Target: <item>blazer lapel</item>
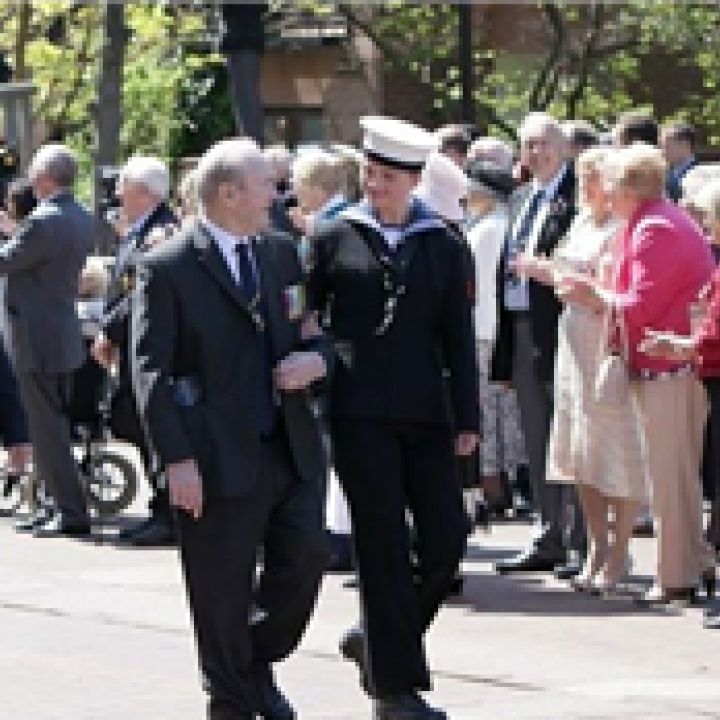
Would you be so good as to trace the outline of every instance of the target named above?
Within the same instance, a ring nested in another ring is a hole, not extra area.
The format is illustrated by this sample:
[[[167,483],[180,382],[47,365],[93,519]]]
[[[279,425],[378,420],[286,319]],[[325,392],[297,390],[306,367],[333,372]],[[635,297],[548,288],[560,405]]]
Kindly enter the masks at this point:
[[[232,300],[236,302],[251,318],[253,314],[225,262],[225,261],[207,229],[201,223],[196,222],[193,233],[193,242],[201,264],[212,278]]]
[[[267,323],[274,354],[278,357],[285,355],[290,349],[293,343],[291,324],[287,321],[285,308],[281,305],[280,300],[282,288],[277,274],[277,257],[273,250],[270,238],[261,234],[254,246],[255,256],[259,269],[261,293],[267,315]]]

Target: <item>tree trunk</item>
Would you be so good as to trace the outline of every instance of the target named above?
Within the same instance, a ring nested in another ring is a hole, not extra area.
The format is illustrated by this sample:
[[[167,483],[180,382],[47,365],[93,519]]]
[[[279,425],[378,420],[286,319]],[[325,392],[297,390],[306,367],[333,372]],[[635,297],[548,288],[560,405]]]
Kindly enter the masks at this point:
[[[18,19],[17,28],[15,36],[15,66],[14,77],[17,83],[28,79],[27,65],[26,60],[26,50],[29,39],[31,14],[32,10],[30,0],[23,0],[19,3],[18,12]]]
[[[264,138],[264,118],[260,87],[260,54],[254,50],[247,49],[228,52],[227,57],[228,76],[235,121],[238,133],[255,139],[258,143],[262,143]]]
[[[104,38],[101,59],[96,115],[97,131],[97,143],[95,159],[93,205],[97,215],[99,208],[99,202],[101,195],[101,176],[103,167],[118,165],[120,150],[120,134],[122,119],[122,76],[125,47],[124,4],[107,0],[104,4]],[[104,237],[104,231],[98,243],[104,247],[108,244],[109,238]]]

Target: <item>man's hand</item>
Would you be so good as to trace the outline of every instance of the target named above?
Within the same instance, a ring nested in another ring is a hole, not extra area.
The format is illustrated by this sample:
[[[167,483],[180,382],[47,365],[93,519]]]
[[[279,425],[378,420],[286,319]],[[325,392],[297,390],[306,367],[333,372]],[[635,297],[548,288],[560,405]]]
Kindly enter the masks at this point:
[[[285,391],[295,391],[304,389],[326,375],[325,359],[316,351],[299,351],[292,353],[283,359],[276,367],[274,371],[274,378],[277,389]]]
[[[6,211],[0,210],[0,233],[9,236],[13,235],[17,226],[16,222],[10,218]]]
[[[24,443],[22,444],[14,445],[8,448],[7,453],[8,457],[7,462],[7,468],[10,473],[22,474],[28,471],[32,458],[32,445]]]
[[[90,351],[93,358],[105,369],[109,369],[118,361],[119,353],[118,349],[103,332],[98,334],[93,343]]]
[[[475,451],[479,443],[479,434],[472,432],[462,432],[456,437],[455,446],[456,455],[460,457],[468,457]]]
[[[197,520],[201,517],[203,508],[203,494],[202,479],[195,461],[193,459],[167,465],[167,475],[171,505],[185,511]]]

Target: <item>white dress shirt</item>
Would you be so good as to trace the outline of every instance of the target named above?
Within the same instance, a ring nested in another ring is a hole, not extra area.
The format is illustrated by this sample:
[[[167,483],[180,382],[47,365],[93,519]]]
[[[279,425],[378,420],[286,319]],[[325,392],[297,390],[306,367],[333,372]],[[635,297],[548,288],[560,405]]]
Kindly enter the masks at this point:
[[[228,268],[236,283],[241,284],[241,280],[236,247],[241,243],[250,244],[251,238],[247,236],[236,236],[211,221],[204,215],[199,219],[211,235],[222,255]],[[250,255],[253,266],[253,271],[257,279],[257,267],[254,255],[251,248]]]

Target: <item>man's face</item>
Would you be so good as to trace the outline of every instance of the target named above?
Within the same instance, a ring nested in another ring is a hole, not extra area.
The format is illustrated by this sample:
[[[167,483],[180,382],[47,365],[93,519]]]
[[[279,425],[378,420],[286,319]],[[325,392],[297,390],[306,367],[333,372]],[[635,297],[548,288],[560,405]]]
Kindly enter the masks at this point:
[[[520,160],[529,170],[532,176],[543,182],[548,182],[557,175],[563,164],[565,157],[562,138],[547,130],[532,130],[522,138],[520,148]]]
[[[249,163],[244,172],[244,183],[232,186],[232,191],[228,196],[231,205],[230,210],[234,210],[242,219],[248,233],[258,232],[266,228],[269,222],[269,209],[275,194],[275,179],[272,167],[267,161],[260,159],[256,162]]]
[[[660,145],[666,160],[671,166],[679,164],[691,155],[692,151],[687,142],[680,139],[668,132],[663,132],[660,139]]]
[[[55,183],[49,175],[41,172],[36,172],[31,169],[29,171],[29,179],[32,186],[34,195],[38,200],[42,200],[52,195],[56,191],[57,187]]]
[[[146,214],[154,209],[158,203],[158,198],[149,192],[145,186],[137,183],[128,182],[127,180],[122,180],[118,186],[118,195],[121,205],[123,215],[127,223],[131,225]]]
[[[363,166],[362,183],[363,190],[373,208],[380,214],[401,212],[407,207],[411,193],[419,181],[419,173],[392,167],[383,163],[366,158]]]

